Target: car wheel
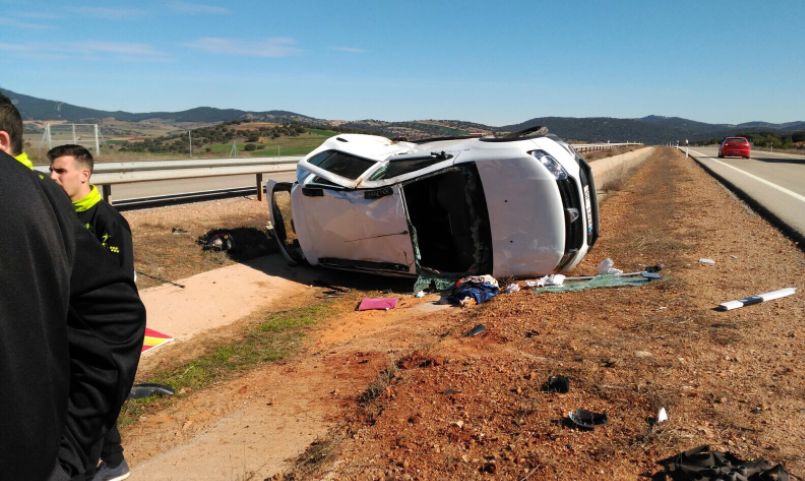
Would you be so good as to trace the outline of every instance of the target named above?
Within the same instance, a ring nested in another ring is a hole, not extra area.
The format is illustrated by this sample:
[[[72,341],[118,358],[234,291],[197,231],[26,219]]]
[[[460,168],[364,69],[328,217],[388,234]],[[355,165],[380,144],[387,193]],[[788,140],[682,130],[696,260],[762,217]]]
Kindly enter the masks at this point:
[[[718,158],[724,158],[724,155],[720,154],[719,153]]]

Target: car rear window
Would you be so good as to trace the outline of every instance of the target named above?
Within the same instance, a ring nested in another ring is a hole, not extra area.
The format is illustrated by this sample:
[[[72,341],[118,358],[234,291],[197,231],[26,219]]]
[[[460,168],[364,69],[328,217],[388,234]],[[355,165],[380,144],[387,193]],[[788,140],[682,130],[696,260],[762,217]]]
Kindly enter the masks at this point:
[[[359,157],[333,150],[329,150],[320,153],[308,159],[309,163],[315,165],[332,173],[348,179],[354,180],[373,165],[375,161]]]
[[[748,140],[744,138],[729,138],[725,140],[728,143],[748,143]]]

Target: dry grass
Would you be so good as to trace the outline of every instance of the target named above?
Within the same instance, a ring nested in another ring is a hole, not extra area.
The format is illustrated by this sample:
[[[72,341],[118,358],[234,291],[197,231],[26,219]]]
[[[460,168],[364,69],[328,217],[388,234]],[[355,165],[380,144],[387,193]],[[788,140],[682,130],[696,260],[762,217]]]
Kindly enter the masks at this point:
[[[231,229],[242,227],[264,230],[268,219],[267,205],[252,198],[237,198],[125,212],[124,216],[130,224],[133,236],[135,256],[135,268],[138,273],[138,285],[141,289],[176,280],[233,263],[224,252],[203,251],[195,241],[202,235],[213,229]]]

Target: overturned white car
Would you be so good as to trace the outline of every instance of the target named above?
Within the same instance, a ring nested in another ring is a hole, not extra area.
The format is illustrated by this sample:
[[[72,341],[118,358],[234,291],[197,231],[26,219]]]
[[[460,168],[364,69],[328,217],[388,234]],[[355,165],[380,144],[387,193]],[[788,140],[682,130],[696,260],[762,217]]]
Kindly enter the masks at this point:
[[[497,277],[527,277],[571,270],[583,258],[598,237],[598,211],[591,169],[570,145],[541,128],[503,136],[446,138],[409,142],[368,135],[344,134],[332,137],[298,163],[296,183],[268,182],[270,227],[287,259],[324,267],[398,276],[415,276],[419,274],[491,274]]]

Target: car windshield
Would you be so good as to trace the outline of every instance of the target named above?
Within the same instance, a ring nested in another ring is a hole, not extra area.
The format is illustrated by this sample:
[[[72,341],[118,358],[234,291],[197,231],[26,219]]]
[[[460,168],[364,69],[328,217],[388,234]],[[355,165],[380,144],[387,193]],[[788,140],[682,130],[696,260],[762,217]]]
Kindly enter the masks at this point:
[[[377,162],[371,160],[332,150],[328,150],[315,155],[306,161],[311,164],[319,167],[327,171],[345,178],[353,180],[357,178],[364,172]]]

